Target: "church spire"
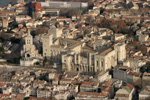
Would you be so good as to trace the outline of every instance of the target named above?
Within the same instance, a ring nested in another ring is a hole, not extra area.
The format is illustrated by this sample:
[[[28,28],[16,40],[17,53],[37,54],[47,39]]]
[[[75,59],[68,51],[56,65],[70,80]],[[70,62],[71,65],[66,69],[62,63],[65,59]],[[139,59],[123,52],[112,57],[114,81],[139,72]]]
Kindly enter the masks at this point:
[[[28,31],[27,36],[31,36],[30,32],[30,28],[28,28]]]
[[[32,45],[33,43],[33,38],[31,34],[30,33],[30,28],[28,28],[28,30],[27,35],[25,39],[26,43],[26,45]]]

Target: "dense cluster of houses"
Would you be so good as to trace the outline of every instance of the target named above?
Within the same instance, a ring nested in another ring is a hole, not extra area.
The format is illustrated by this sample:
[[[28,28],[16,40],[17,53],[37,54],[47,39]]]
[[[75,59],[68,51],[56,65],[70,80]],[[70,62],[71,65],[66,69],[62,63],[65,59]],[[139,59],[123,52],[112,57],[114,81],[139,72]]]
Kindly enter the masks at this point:
[[[111,79],[111,77],[100,82],[97,78],[91,77],[79,73],[73,72],[75,73],[70,72],[58,73],[57,71],[49,69],[35,68],[31,68],[27,69],[22,70],[24,71],[19,70],[15,70],[8,72],[1,71],[1,76],[0,74],[1,80],[0,85],[1,99],[7,99],[22,100],[27,97],[30,97],[29,100],[37,99],[38,100],[53,100],[54,98],[58,100],[65,99],[65,100],[73,98],[78,100],[85,99],[92,99],[97,100],[102,99],[113,99],[111,98],[120,99],[125,99],[132,100],[132,98],[135,94],[135,90],[134,86],[131,85],[115,79]],[[0,69],[3,70],[5,69]],[[102,76],[97,76],[100,77]]]

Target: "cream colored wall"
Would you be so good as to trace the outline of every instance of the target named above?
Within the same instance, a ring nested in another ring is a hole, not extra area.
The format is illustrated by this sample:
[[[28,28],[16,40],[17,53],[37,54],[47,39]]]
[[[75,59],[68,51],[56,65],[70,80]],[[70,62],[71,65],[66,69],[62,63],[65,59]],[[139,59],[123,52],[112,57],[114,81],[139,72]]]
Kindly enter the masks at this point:
[[[43,45],[42,43],[43,51],[43,56],[49,57],[51,55],[50,52],[50,47],[52,44],[52,36],[50,35],[46,36],[42,36],[42,41]]]
[[[125,44],[116,44],[115,47],[114,47],[117,55],[118,61],[124,61],[126,58],[126,51]]]

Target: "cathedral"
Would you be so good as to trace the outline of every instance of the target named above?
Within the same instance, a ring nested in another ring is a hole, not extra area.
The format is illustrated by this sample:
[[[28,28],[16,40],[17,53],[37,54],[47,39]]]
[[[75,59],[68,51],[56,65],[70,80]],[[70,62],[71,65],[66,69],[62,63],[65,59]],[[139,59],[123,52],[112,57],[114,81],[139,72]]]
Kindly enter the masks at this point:
[[[41,56],[40,55],[39,53],[38,55],[38,50],[36,50],[36,48],[34,44],[33,43],[33,38],[31,34],[30,35],[30,31],[29,29],[26,37],[25,40],[25,45],[23,46],[23,50],[21,50],[21,54],[22,58],[20,61],[20,65],[23,66],[31,66],[35,64],[33,63],[36,63]]]

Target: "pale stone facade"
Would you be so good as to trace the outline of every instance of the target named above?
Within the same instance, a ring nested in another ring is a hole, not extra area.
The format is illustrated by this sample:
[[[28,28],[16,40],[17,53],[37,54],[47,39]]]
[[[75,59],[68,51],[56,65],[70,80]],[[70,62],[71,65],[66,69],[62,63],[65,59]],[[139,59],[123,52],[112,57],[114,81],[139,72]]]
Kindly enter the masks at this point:
[[[122,61],[126,60],[126,51],[125,46],[127,45],[120,43],[115,45],[115,49],[117,54],[117,58],[119,62],[124,62]]]
[[[150,73],[145,72],[143,73],[142,82],[142,87],[149,86],[150,86]]]
[[[146,64],[146,61],[143,61],[139,59],[133,58],[129,58],[123,62],[124,67],[125,66],[137,68],[142,66]],[[137,71],[139,71],[138,69]]]
[[[123,40],[127,37],[125,35],[121,34],[114,34],[111,39],[113,41],[118,41]]]
[[[109,71],[106,72],[102,71],[103,72],[99,73],[97,77],[98,77],[98,81],[101,83],[105,81],[109,80],[113,77],[110,75],[109,76]]]
[[[134,95],[135,95],[135,90],[134,86],[127,83],[123,84],[122,84],[121,88],[116,91],[115,95],[114,100],[132,100]]]
[[[144,42],[148,40],[149,39],[149,35],[145,34],[140,34],[138,38],[139,42]]]
[[[51,28],[50,28],[49,32],[45,34],[42,36],[43,50],[43,56],[49,58],[47,59],[56,60],[61,60],[61,55],[60,55],[64,50],[64,44],[58,45],[60,42],[58,38],[60,37],[62,33],[62,29],[58,29],[54,27],[53,27]]]
[[[61,36],[62,32],[62,30],[58,30],[57,32],[56,28],[51,28],[48,33],[43,35],[42,37],[43,45],[43,56],[44,56],[51,60],[56,61],[60,61],[62,64],[62,69],[65,70],[70,71],[95,72],[105,71],[112,68],[116,66],[118,61],[121,62],[125,60],[126,58],[126,53],[125,44],[123,43],[119,43],[114,45],[116,46],[108,48],[104,49],[106,50],[93,49],[86,46],[86,42],[83,42],[65,38],[58,38]]]
[[[143,88],[142,89],[139,93],[139,100],[148,100],[150,97],[150,86],[146,86]]]
[[[115,67],[117,64],[117,58],[119,62],[120,61],[121,61],[125,59],[127,57],[123,55],[127,54],[126,53],[125,50],[122,50],[121,52],[120,48],[125,49],[125,46],[120,44],[121,45],[115,45],[117,46],[113,49],[114,48],[109,48],[107,49],[102,52],[90,51],[83,50],[84,46],[82,45],[81,44],[80,49],[77,49],[76,52],[81,49],[82,50],[78,52],[80,53],[73,53],[73,50],[71,53],[67,53],[62,55],[62,60],[63,68],[67,68],[63,70],[75,71],[92,72],[96,72],[105,71],[109,69],[111,69],[111,67]]]
[[[38,50],[36,50],[36,48],[34,44],[33,43],[33,39],[32,34],[31,36],[29,29],[28,32],[26,39],[25,37],[25,45],[23,46],[23,50],[21,50],[21,54],[22,58],[20,61],[20,65],[23,66],[31,66],[36,62],[38,61],[37,57],[38,58],[42,57],[38,54]]]
[[[17,0],[17,3],[21,3],[25,1],[23,0]]]

